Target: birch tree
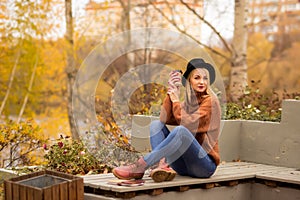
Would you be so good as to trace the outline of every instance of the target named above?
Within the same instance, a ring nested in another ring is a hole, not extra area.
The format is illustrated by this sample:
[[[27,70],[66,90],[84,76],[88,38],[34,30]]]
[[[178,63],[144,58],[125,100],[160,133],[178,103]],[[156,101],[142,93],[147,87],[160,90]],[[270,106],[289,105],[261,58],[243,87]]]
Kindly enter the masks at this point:
[[[71,132],[73,139],[79,139],[79,134],[76,128],[75,123],[73,116],[72,105],[73,87],[75,80],[77,71],[75,66],[74,53],[74,45],[73,30],[73,26],[72,5],[72,0],[65,0],[65,7],[66,27],[66,32],[65,36],[67,43],[67,64],[66,68],[67,80],[67,106],[69,123]]]
[[[36,57],[36,59],[33,70],[31,74],[31,77],[29,82],[28,89],[24,98],[22,106],[18,116],[17,123],[20,123],[21,119],[28,101],[29,95],[32,90],[33,85],[36,72],[38,64],[38,57]]]
[[[248,32],[246,22],[246,0],[235,0],[234,13],[235,13],[234,18],[234,34],[232,46],[233,48],[231,59],[231,65],[230,88],[230,96],[232,101],[237,101],[238,99],[243,93],[248,81],[247,78],[247,64],[246,60],[247,56],[247,48]]]
[[[2,99],[0,110],[0,117],[2,113],[6,104],[8,97],[11,91],[13,82],[15,77],[16,69],[19,62],[20,57],[21,53],[21,50],[19,50],[18,54],[17,52],[17,57],[16,59],[11,73],[10,76],[8,83],[7,89],[3,100]]]

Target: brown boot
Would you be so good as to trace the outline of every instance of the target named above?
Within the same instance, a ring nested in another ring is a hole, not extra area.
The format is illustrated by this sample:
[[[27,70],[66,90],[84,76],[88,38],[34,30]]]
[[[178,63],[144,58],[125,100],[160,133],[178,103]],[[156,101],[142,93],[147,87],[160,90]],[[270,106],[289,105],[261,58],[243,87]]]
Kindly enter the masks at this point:
[[[144,175],[145,169],[146,171],[147,164],[142,157],[137,162],[131,165],[125,166],[117,167],[112,170],[112,172],[117,178],[126,180],[133,179],[142,179]]]
[[[177,173],[171,168],[169,167],[165,167],[167,168],[157,168],[153,170],[152,170],[150,175],[151,177],[154,181],[155,182],[157,182],[170,181],[174,179]]]
[[[166,162],[165,158],[162,158],[159,163],[156,169],[151,170],[150,177],[156,182],[170,181],[174,179],[176,175],[176,173]]]

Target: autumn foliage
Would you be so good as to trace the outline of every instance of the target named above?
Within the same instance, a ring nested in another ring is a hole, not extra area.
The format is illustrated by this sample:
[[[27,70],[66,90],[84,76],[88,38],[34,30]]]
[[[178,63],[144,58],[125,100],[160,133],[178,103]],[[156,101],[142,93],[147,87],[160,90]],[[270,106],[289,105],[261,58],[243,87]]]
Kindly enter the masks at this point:
[[[5,123],[2,122],[0,125],[0,153],[1,151],[0,158],[1,161],[0,166],[3,167],[14,167],[19,166],[41,164],[43,161],[43,153],[40,151],[43,144],[47,141],[41,133],[41,129],[32,120],[28,120],[23,122],[17,123],[11,120],[10,120]]]
[[[11,4],[1,4],[0,22],[6,22],[0,25],[0,99],[1,105],[0,114],[1,118],[0,127],[0,167],[8,167],[22,165],[43,164],[43,156],[45,152],[40,149],[45,145],[49,167],[63,171],[78,174],[86,173],[96,168],[102,169],[102,165],[98,163],[88,154],[83,144],[79,141],[71,141],[67,107],[68,103],[67,76],[66,70],[68,50],[72,49],[74,56],[74,71],[79,69],[84,60],[95,47],[122,30],[117,28],[123,21],[112,23],[109,15],[106,20],[108,24],[100,24],[84,27],[83,18],[74,19],[74,24],[80,25],[74,28],[72,48],[66,41],[63,34],[64,1],[11,1]],[[300,83],[300,67],[299,51],[300,47],[299,30],[290,34],[279,34],[272,40],[262,33],[249,33],[247,44],[248,86],[237,103],[228,101],[224,109],[223,119],[240,119],[280,121],[281,107],[282,100],[289,98],[299,99]],[[134,52],[135,61],[130,63],[125,55],[115,59],[99,80],[94,96],[97,118],[101,127],[99,134],[105,135],[106,140],[99,146],[97,158],[105,161],[109,167],[119,165],[117,161],[124,150],[136,153],[130,145],[130,134],[117,124],[111,109],[111,94],[122,75],[140,65],[152,63],[157,63],[184,70],[184,66],[177,60],[185,60],[181,56],[159,50],[155,52],[150,49],[143,49]],[[122,102],[128,107],[129,113],[125,116],[116,116],[130,120],[133,114],[159,114],[160,106],[167,89],[157,84],[144,84],[133,92],[130,97]],[[222,76],[225,86],[229,85],[231,67],[230,52],[223,46],[216,46],[206,45],[222,54],[215,54],[207,48],[205,49],[213,59]],[[89,30],[93,26],[102,31],[103,34],[92,37],[85,35],[85,31]],[[110,144],[111,152],[102,147]],[[75,166],[73,162],[81,162],[80,166]],[[86,20],[89,25],[94,19]],[[48,139],[56,142],[47,144]],[[277,47],[280,40],[283,45]],[[86,163],[88,159],[92,159],[91,163]],[[170,45],[177,41],[169,41]],[[67,155],[74,156],[71,160]],[[199,42],[201,38],[194,37]],[[228,39],[228,46],[232,42]],[[62,139],[59,135],[65,135]]]

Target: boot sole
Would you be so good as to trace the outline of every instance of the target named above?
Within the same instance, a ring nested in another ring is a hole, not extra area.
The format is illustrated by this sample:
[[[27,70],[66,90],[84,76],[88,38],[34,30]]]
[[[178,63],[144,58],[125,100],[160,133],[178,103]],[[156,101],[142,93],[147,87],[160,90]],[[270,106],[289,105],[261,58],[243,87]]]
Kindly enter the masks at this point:
[[[173,170],[166,170],[162,169],[159,169],[152,171],[150,177],[151,175],[151,177],[154,181],[155,182],[171,181],[175,178],[176,174],[177,173]]]

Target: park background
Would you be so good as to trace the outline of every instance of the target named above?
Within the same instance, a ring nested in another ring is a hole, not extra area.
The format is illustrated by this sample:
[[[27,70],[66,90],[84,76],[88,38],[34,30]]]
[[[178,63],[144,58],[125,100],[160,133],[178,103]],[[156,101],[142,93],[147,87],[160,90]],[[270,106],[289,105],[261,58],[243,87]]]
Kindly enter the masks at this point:
[[[109,172],[112,167],[129,160],[130,154],[122,154],[115,146],[127,151],[135,152],[130,145],[130,134],[125,134],[124,127],[117,127],[111,112],[111,95],[121,76],[138,65],[158,63],[183,69],[185,61],[178,56],[160,50],[144,49],[123,55],[112,62],[100,79],[95,94],[95,108],[101,129],[99,137],[103,140],[103,146],[109,146],[118,158],[111,156],[109,149],[98,147],[96,158],[88,152],[83,143],[72,119],[72,87],[79,69],[84,60],[95,47],[114,37],[118,33],[139,28],[156,27],[179,32],[194,41],[206,51],[215,63],[222,76],[227,92],[226,105],[227,109],[222,119],[240,119],[280,121],[281,103],[283,99],[299,99],[300,89],[300,53],[300,2],[296,0],[238,0],[234,1],[202,0],[117,0],[113,1],[29,0],[0,0],[0,72],[1,76],[0,83],[0,131],[0,167],[8,168],[27,165],[46,165],[57,170],[75,174],[85,174],[96,169],[100,172]],[[160,104],[167,88],[156,84],[147,84],[137,89],[128,100],[129,114],[155,114],[153,108]],[[184,45],[177,41],[169,41],[166,45]],[[71,160],[72,156],[81,160]],[[125,155],[123,161],[120,155]]]

